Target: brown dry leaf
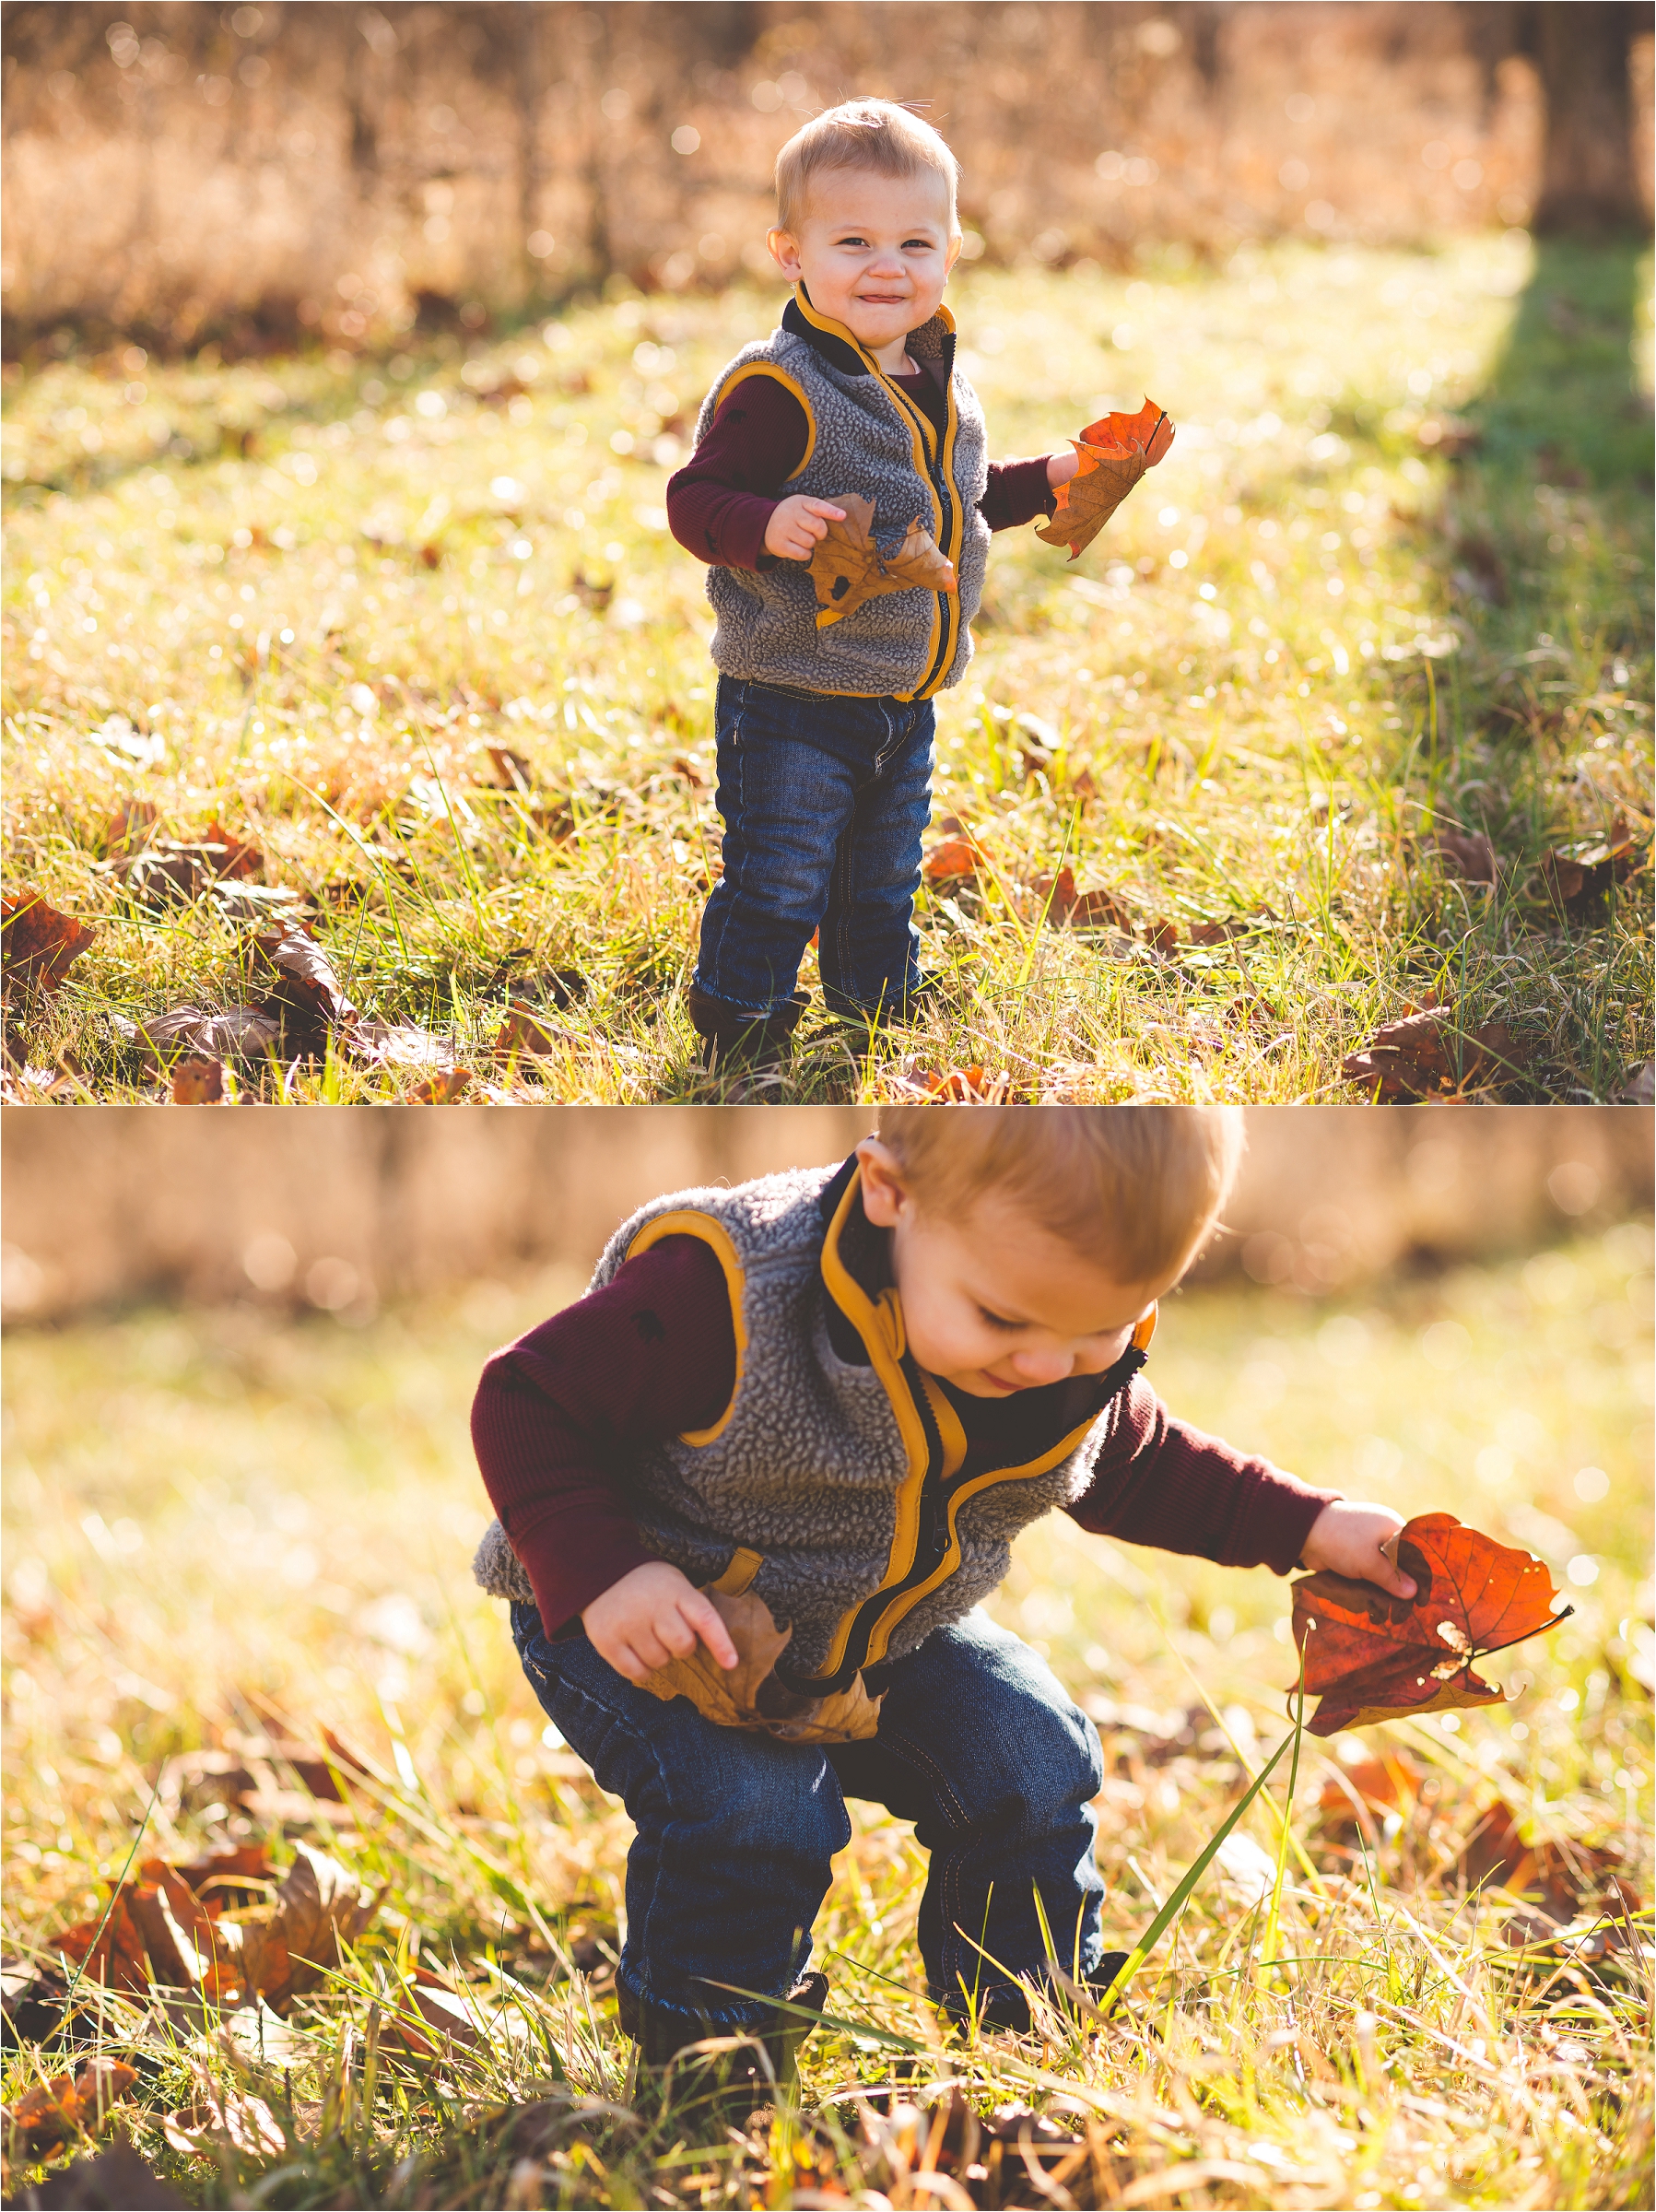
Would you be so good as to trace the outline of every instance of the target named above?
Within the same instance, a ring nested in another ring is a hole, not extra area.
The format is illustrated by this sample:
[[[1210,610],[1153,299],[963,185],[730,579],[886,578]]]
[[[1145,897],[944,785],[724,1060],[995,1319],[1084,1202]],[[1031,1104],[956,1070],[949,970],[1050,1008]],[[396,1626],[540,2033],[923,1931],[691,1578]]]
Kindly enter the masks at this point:
[[[763,1733],[790,1742],[866,1740],[876,1734],[880,1699],[870,1700],[859,1677],[849,1689],[818,1700],[789,1691],[774,1677],[775,1663],[791,1640],[793,1628],[779,1629],[763,1600],[751,1591],[734,1597],[711,1587],[705,1593],[720,1613],[738,1653],[737,1665],[726,1671],[699,1641],[690,1657],[675,1660],[646,1676],[642,1686],[663,1700],[687,1695],[703,1715],[717,1724]]]
[[[0,968],[7,982],[19,982],[50,994],[61,986],[71,966],[94,940],[96,929],[52,907],[36,890],[27,889],[0,897]]]
[[[1476,1659],[1556,1625],[1574,1609],[1553,1610],[1558,1594],[1543,1561],[1526,1551],[1500,1545],[1445,1512],[1410,1519],[1390,1547],[1399,1567],[1416,1583],[1414,1598],[1396,1597],[1373,1583],[1321,1571],[1294,1582],[1292,1630],[1304,1661],[1304,1690],[1322,1700],[1308,1729],[1319,1737],[1398,1717],[1503,1702],[1504,1694],[1471,1671]]]
[[[144,1938],[128,1910],[128,1899],[123,1887],[105,1916],[101,1913],[72,1926],[51,1940],[51,1947],[88,1979],[108,1987],[142,1995],[150,1986],[151,1977]]]
[[[1176,430],[1164,411],[1147,398],[1138,414],[1112,413],[1084,429],[1078,439],[1071,440],[1080,464],[1076,476],[1055,491],[1055,512],[1050,522],[1038,527],[1035,535],[1049,545],[1068,547],[1072,561],[1084,550],[1149,467],[1159,463],[1170,446]]]
[[[186,1006],[135,1023],[117,1021],[119,1034],[163,1060],[180,1051],[202,1059],[226,1059],[249,1064],[268,1058],[276,1048],[280,1028],[275,1018],[249,1006],[213,1009]]]
[[[496,788],[529,794],[534,789],[534,772],[528,759],[508,747],[490,744],[485,747],[493,771],[492,782]]]
[[[1447,873],[1455,875],[1467,881],[1493,886],[1497,878],[1497,862],[1492,841],[1484,831],[1464,832],[1450,826],[1438,826],[1426,840],[1426,851],[1435,854],[1444,865]]]
[[[818,601],[817,628],[824,628],[847,617],[872,597],[916,588],[952,594],[957,589],[954,571],[917,517],[910,522],[898,549],[888,560],[883,559],[873,535],[875,503],[861,494],[836,494],[831,503],[844,509],[844,521],[828,523],[825,536],[817,542],[807,567]]]
[[[581,1042],[575,1033],[550,1021],[541,1008],[514,1001],[509,1004],[507,1017],[491,1047],[494,1057],[503,1061],[518,1055],[546,1056]]]
[[[1435,1099],[1447,1102],[1464,1097],[1473,1088],[1509,1077],[1528,1065],[1532,1050],[1502,1022],[1491,1022],[1469,1032],[1459,1030],[1454,1007],[1430,1006],[1419,1009],[1408,1007],[1401,1019],[1381,1025],[1365,1045],[1344,1060],[1341,1072],[1346,1080],[1363,1084],[1380,1103]]]
[[[1182,939],[1178,923],[1166,918],[1157,918],[1145,924],[1144,929],[1144,939],[1156,952],[1167,954],[1177,948]]]
[[[1613,887],[1631,876],[1640,858],[1633,826],[1624,813],[1617,813],[1604,840],[1576,857],[1554,849],[1544,854],[1538,866],[1541,883],[1550,903],[1574,921],[1590,918],[1607,901]]]
[[[111,2109],[138,2079],[134,2067],[106,2057],[89,2059],[76,2076],[60,2075],[27,2091],[0,2119],[6,2140],[18,2140],[24,2155],[33,2158],[72,2137],[76,2132],[96,2130]]]
[[[152,801],[127,797],[106,823],[101,841],[104,854],[133,851],[149,840],[159,818],[159,810]]]
[[[1192,947],[1206,947],[1221,945],[1232,939],[1248,934],[1249,924],[1243,921],[1232,918],[1225,921],[1198,923],[1192,926],[1189,935],[1189,942]]]
[[[358,1010],[347,997],[326,952],[302,925],[292,923],[277,933],[256,936],[247,942],[251,968],[272,975],[275,984],[259,1011],[277,1021],[283,1051],[319,1055],[324,1053],[332,1030],[358,1021]]]
[[[1325,1821],[1337,1826],[1352,1822],[1356,1809],[1354,1800],[1372,1812],[1390,1812],[1417,1797],[1425,1776],[1422,1769],[1401,1752],[1391,1752],[1378,1758],[1339,1767],[1339,1778],[1327,1780],[1320,1794],[1320,1808]]]
[[[217,2156],[219,2147],[227,2143],[235,2150],[248,2157],[271,2158],[287,2148],[281,2127],[270,2107],[257,2097],[218,2093],[209,2082],[204,2084],[204,2094],[194,2104],[163,2116],[160,2124],[168,2143],[187,2155]]]
[[[121,2207],[123,2212],[181,2212],[186,2201],[167,2185],[119,2131],[109,2147],[89,2158],[77,2158],[37,2185],[6,2200],[20,2206],[91,2208]]]
[[[295,1843],[295,1860],[277,1889],[270,1911],[241,1922],[242,1974],[247,1992],[260,1995],[278,2013],[296,1996],[317,1985],[339,1962],[341,1943],[352,1940],[367,1925],[378,1900],[363,1901],[357,1878],[334,1858],[300,1841]]]
[[[225,1065],[222,1060],[211,1056],[193,1055],[177,1063],[171,1072],[170,1102],[176,1105],[195,1105],[223,1102]]]
[[[922,862],[922,879],[931,885],[975,878],[979,866],[979,853],[975,843],[969,837],[947,837],[931,849]]]
[[[1486,1813],[1453,1865],[1470,1887],[1495,1886],[1530,1900],[1555,1928],[1566,1927],[1587,1912],[1604,1916],[1606,1923],[1595,1949],[1620,1948],[1627,1940],[1622,1914],[1640,1908],[1640,1900],[1622,1877],[1623,1858],[1620,1851],[1575,1841],[1526,1843],[1512,1808],[1498,1797]],[[1549,1933],[1528,1914],[1523,1921],[1509,1924],[1508,1936],[1519,1942]]]
[[[1031,888],[1043,903],[1046,921],[1052,927],[1062,927],[1072,916],[1078,896],[1073,870],[1066,863],[1056,876],[1041,875],[1035,879]]]
[[[1010,1073],[1004,1070],[991,1078],[980,1065],[968,1067],[922,1075],[917,1078],[930,1101],[945,1104],[1004,1104],[1009,1101],[1011,1084]]]
[[[419,1085],[409,1095],[409,1103],[427,1105],[442,1105],[458,1101],[471,1088],[475,1080],[472,1070],[462,1066],[446,1068]]]
[[[386,1067],[434,1067],[444,1074],[453,1066],[453,1044],[414,1024],[389,1024],[361,1018],[341,1030],[340,1044],[346,1056],[362,1064]]]

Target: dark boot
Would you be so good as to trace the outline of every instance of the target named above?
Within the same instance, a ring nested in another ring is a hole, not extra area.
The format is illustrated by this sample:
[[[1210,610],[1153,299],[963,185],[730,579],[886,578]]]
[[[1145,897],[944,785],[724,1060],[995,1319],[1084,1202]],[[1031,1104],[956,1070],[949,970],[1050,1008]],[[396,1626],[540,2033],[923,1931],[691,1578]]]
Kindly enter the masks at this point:
[[[704,1041],[704,1066],[709,1074],[766,1073],[774,1071],[785,1065],[792,1049],[792,1038],[807,1003],[804,993],[795,993],[791,1003],[766,1015],[737,1008],[703,992],[692,983],[687,991],[687,1006],[696,1030]]]
[[[617,2007],[622,2030],[639,2045],[640,2059],[654,2072],[672,2068],[670,2089],[675,2107],[705,2107],[711,2115],[744,2119],[759,2106],[769,2105],[796,2080],[799,2052],[816,2022],[779,2008],[768,2021],[747,2028],[715,2020],[705,2015],[689,2016],[638,1998],[624,1983],[617,1983]],[[827,1975],[813,1971],[802,1977],[788,1992],[788,2004],[820,2013],[828,1998]],[[745,2035],[754,2040],[728,2051],[701,2053],[694,2047],[703,2040],[721,2040]],[[754,2041],[762,2045],[769,2067],[754,2047]]]

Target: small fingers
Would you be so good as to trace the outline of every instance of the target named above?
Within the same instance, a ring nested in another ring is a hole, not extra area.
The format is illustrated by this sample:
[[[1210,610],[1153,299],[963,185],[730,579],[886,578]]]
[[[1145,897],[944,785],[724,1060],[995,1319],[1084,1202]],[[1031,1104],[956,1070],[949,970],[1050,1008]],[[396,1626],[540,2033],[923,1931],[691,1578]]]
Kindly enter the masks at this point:
[[[686,1605],[683,1609],[685,1617],[718,1664],[727,1669],[737,1665],[738,1654],[722,1617],[711,1601],[699,1597],[694,1605]]]
[[[805,513],[811,517],[822,517],[831,520],[845,520],[845,511],[828,502],[808,497],[802,497],[802,504]],[[814,535],[823,535],[819,532]]]

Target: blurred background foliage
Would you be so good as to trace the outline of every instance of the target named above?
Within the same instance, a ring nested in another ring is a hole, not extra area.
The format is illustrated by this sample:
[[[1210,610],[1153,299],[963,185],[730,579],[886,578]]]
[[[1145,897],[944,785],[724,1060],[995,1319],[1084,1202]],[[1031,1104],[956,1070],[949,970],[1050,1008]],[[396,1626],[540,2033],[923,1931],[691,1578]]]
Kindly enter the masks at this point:
[[[465,336],[605,286],[677,291],[772,273],[762,244],[775,147],[816,108],[855,92],[922,100],[960,156],[969,260],[1126,268],[1145,247],[1214,257],[1284,234],[1371,244],[1439,239],[1466,229],[1531,226],[1540,234],[1645,228],[1649,210],[1650,10],[1613,1],[1412,0],[1028,4],[1028,0],[951,0],[920,8],[869,0],[706,0],[700,5],[203,5],[179,0],[126,8],[23,0],[5,15],[5,306],[14,352],[121,333],[158,352],[215,344],[241,355],[320,339],[353,349],[419,335]]]

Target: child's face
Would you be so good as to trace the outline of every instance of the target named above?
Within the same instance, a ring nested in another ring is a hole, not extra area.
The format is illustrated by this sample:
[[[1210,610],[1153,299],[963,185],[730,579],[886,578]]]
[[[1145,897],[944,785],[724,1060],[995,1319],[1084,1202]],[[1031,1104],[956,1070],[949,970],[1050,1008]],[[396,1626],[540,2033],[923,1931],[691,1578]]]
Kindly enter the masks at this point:
[[[1110,1369],[1125,1350],[1134,1326],[1169,1285],[1125,1286],[1030,1220],[1016,1205],[992,1192],[980,1198],[967,1219],[957,1222],[922,1214],[900,1182],[894,1155],[875,1138],[860,1145],[863,1206],[871,1223],[893,1230],[892,1262],[910,1347],[921,1367],[972,1396],[994,1398]]]
[[[862,345],[877,354],[927,322],[936,311],[961,241],[950,234],[948,193],[945,180],[930,168],[899,179],[843,168],[813,178],[798,235],[774,229],[769,235],[769,251],[791,283],[803,280],[817,311],[844,325]]]

